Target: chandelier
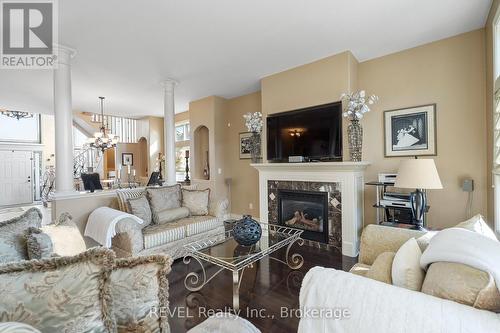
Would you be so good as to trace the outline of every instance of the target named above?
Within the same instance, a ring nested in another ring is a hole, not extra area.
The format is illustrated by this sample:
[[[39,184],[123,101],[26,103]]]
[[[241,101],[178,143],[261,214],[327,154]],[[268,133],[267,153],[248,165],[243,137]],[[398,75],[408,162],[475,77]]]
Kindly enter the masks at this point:
[[[22,119],[23,118],[33,118],[34,115],[32,113],[21,111],[17,111],[0,109],[0,113],[5,116],[17,119],[18,120]]]
[[[99,97],[100,101],[101,115],[101,126],[99,132],[94,133],[94,137],[89,139],[90,146],[94,148],[99,149],[103,152],[108,149],[114,148],[119,141],[119,137],[112,134],[107,134],[106,127],[104,123],[103,105],[105,97]]]

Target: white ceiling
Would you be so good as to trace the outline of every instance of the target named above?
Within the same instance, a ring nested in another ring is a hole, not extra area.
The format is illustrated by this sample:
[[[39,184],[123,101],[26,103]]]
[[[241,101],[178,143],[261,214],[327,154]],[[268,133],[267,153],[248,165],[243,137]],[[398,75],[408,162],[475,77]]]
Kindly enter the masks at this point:
[[[98,112],[98,96],[107,96],[106,113],[129,115],[162,115],[163,95],[159,81],[171,77],[181,82],[176,91],[176,112],[186,111],[189,102],[212,94],[230,98],[259,90],[259,78],[350,49],[360,61],[366,60],[483,27],[491,4],[490,0],[229,0],[59,0],[60,28],[60,44],[76,48],[78,53],[73,62],[73,106],[75,110]],[[48,71],[0,70],[0,107],[52,114],[52,73]]]

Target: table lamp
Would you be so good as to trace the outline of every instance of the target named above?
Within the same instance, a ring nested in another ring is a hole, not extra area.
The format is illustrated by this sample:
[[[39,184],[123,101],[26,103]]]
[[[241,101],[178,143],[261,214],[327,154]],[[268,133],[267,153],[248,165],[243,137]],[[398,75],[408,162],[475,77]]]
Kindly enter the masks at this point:
[[[411,188],[416,190],[410,194],[410,203],[413,217],[416,223],[416,227],[419,229],[424,229],[424,216],[427,205],[426,189],[442,189],[443,187],[441,182],[433,159],[418,159],[416,158],[402,161],[399,167],[396,181],[394,186],[400,188]]]

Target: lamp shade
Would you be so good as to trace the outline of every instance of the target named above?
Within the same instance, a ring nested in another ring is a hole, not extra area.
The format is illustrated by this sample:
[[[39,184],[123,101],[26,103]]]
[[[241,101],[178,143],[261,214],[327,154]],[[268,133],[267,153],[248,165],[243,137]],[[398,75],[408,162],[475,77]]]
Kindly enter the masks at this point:
[[[398,171],[396,181],[394,186],[400,188],[425,189],[442,189],[443,187],[441,182],[433,159],[409,159],[401,162]]]

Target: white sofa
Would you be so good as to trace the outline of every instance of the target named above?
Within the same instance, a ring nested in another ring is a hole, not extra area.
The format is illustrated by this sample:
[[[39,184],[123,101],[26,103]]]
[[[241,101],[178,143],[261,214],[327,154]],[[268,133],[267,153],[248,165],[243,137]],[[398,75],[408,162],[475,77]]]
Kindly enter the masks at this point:
[[[300,294],[300,306],[304,314],[300,321],[298,332],[303,333],[341,332],[352,333],[424,333],[487,333],[500,332],[500,315],[495,313],[478,309],[418,292],[409,290],[338,270],[315,267],[308,272],[303,281]],[[315,316],[307,311],[312,309],[330,309],[334,312],[332,318],[326,314]]]

